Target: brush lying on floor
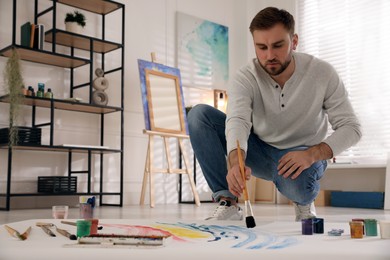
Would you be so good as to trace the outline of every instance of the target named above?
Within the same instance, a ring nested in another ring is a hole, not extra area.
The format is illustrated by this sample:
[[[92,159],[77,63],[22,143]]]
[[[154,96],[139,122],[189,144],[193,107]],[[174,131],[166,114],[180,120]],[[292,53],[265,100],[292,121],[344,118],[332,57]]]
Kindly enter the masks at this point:
[[[237,141],[237,151],[239,163],[240,170],[241,174],[244,184],[244,188],[243,192],[245,201],[245,206],[246,224],[247,228],[252,228],[256,226],[254,216],[253,218],[253,213],[251,205],[249,199],[249,197],[246,185],[245,170],[244,160],[243,160],[239,143],[238,139]]]

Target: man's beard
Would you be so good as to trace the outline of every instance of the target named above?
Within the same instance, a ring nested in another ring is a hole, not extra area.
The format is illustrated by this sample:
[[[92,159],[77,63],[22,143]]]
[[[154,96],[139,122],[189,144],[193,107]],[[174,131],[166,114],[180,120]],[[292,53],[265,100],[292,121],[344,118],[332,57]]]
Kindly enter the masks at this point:
[[[284,72],[291,62],[292,61],[292,57],[289,57],[291,58],[287,60],[282,64],[278,61],[274,59],[274,60],[267,61],[265,66],[264,66],[259,62],[261,66],[269,75],[273,76],[277,76]],[[267,68],[267,64],[270,63],[275,63],[275,62],[279,63],[281,65],[279,68],[273,67],[271,68]]]

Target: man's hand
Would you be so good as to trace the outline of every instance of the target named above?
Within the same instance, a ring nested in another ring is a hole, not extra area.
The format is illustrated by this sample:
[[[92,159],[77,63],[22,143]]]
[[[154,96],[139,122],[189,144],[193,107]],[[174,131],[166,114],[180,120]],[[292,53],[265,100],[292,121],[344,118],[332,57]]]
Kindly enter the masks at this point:
[[[244,181],[241,174],[238,159],[237,150],[234,150],[230,152],[228,159],[228,173],[226,179],[228,183],[228,187],[230,192],[234,195],[238,197],[240,197],[243,191],[244,187]],[[251,176],[251,170],[249,167],[245,166],[245,176],[246,180],[249,180]],[[243,155],[243,158],[245,158],[244,153],[241,151]]]
[[[279,175],[283,175],[284,178],[288,178],[292,174],[291,179],[296,179],[302,172],[304,170],[308,168],[317,161],[329,159],[333,157],[333,152],[331,148],[325,143],[320,143],[320,144],[313,146],[306,150],[300,151],[292,151],[287,153],[279,160],[279,164],[277,169],[279,173]]]
[[[244,187],[244,181],[241,174],[240,169],[238,164],[236,164],[228,170],[228,173],[226,178],[228,183],[229,191],[234,195],[238,197],[240,197],[243,191]],[[251,174],[251,170],[249,167],[245,166],[245,173],[246,181],[250,179]]]
[[[297,178],[302,172],[304,170],[308,168],[314,163],[314,158],[313,160],[312,156],[308,150],[303,150],[305,151],[295,151],[289,152],[282,157],[279,161],[279,164],[277,169],[279,173],[277,174],[282,175],[283,175],[284,178],[288,178],[291,174],[294,174],[290,177],[293,179]]]

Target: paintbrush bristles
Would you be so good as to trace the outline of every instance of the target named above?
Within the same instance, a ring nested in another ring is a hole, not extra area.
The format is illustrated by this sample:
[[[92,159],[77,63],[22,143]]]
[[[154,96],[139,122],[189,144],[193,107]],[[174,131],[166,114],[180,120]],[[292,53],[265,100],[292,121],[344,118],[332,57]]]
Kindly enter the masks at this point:
[[[254,228],[256,225],[255,220],[253,216],[250,216],[246,217],[246,224],[247,228]]]

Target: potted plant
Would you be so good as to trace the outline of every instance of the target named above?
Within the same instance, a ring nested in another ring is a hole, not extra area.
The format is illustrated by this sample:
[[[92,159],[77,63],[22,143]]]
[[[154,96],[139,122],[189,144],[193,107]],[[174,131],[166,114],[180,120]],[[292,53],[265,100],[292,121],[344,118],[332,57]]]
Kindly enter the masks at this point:
[[[76,33],[80,33],[81,29],[85,27],[86,23],[86,19],[84,14],[76,10],[73,12],[69,12],[67,13],[64,21],[65,21],[66,30],[70,32]]]
[[[10,147],[18,143],[18,130],[17,123],[19,115],[21,111],[21,105],[23,102],[24,96],[22,93],[22,89],[24,85],[20,67],[20,58],[18,53],[16,49],[12,49],[12,53],[7,62],[4,71],[4,75],[5,91],[8,96],[10,105],[9,108],[9,125],[8,138]]]

